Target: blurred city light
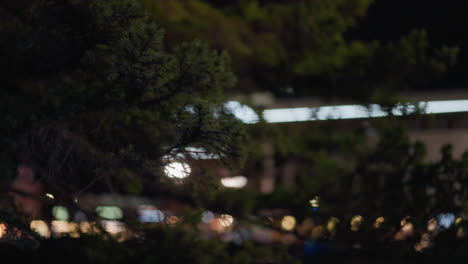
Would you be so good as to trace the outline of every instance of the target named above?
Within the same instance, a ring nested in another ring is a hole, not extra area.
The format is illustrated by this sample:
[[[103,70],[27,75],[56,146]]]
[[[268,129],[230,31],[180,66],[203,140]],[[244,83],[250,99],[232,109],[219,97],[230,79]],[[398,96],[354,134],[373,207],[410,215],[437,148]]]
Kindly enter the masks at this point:
[[[437,216],[437,222],[438,222],[440,227],[442,227],[446,229],[450,228],[450,227],[455,221],[455,215],[452,213],[442,213]]]
[[[7,227],[5,223],[0,223],[0,238],[2,238],[5,234],[6,236],[7,231]]]
[[[234,219],[231,215],[227,214],[222,214],[220,217],[220,224],[225,227],[229,227],[233,224],[234,220]]]
[[[190,166],[186,163],[180,162],[171,162],[165,166],[164,171],[167,177],[172,178],[179,179],[183,179],[189,176],[191,172],[191,170]]]
[[[166,224],[170,226],[171,227],[173,227],[177,225],[180,221],[179,217],[175,216],[170,216],[166,218]]]
[[[52,195],[53,194],[48,193],[47,192],[46,197],[53,200],[54,199],[56,198]]]
[[[326,120],[349,119],[381,117],[388,116],[388,113],[382,110],[380,106],[376,104],[372,104],[367,106],[359,105],[341,105],[333,106],[311,107],[290,108],[276,109],[270,109],[264,110],[263,115],[266,122],[271,123],[296,122]],[[398,116],[404,115],[404,113],[410,114],[415,112],[419,109],[425,114],[440,114],[445,113],[468,112],[468,100],[449,100],[445,101],[430,101],[417,103],[413,106],[410,105],[405,107],[401,104],[392,110],[392,114]]]
[[[41,220],[32,220],[30,224],[30,229],[40,235],[41,237],[46,238],[50,238],[51,234],[50,228],[49,227],[47,223]]]
[[[385,221],[384,217],[381,216],[377,218],[374,223],[374,228],[378,228],[382,227],[382,226]]]
[[[163,212],[155,208],[154,206],[150,205],[141,205],[143,206],[139,206],[138,213],[138,217],[141,222],[148,223],[155,223],[164,221],[165,216]]]
[[[316,197],[309,201],[309,202],[311,206],[313,211],[317,211],[319,207],[319,198],[317,195]]]
[[[328,221],[326,227],[326,228],[329,232],[333,234],[336,233],[337,228],[340,221],[339,219],[335,217],[331,217]]]
[[[287,215],[288,216],[284,216],[281,222],[281,226],[283,230],[290,231],[292,231],[294,228],[296,224],[296,220],[295,217]]]
[[[432,231],[436,230],[437,226],[437,220],[433,218],[431,218],[428,222],[427,227],[428,231]]]
[[[70,217],[69,213],[67,208],[63,206],[54,206],[52,209],[52,214],[56,220],[63,221],[68,221]]]
[[[65,221],[61,221],[55,220],[51,222],[51,230],[55,237],[57,237],[61,236],[65,234],[69,234],[72,237],[79,237],[79,228],[78,224]]]
[[[400,222],[400,225],[403,226],[410,221],[411,217],[410,219],[410,216],[408,216],[404,217]]]
[[[121,234],[122,233],[126,231],[126,228],[124,223],[116,220],[104,220],[100,222],[104,230],[109,233],[113,235]]]
[[[247,182],[248,181],[246,177],[242,176],[233,176],[235,177],[230,177],[221,179],[221,182],[224,187],[233,188],[242,188],[246,186]]]
[[[81,232],[84,233],[88,233],[95,234],[100,233],[100,230],[95,222],[83,221],[85,222],[81,222],[79,226]]]
[[[202,215],[202,220],[203,222],[209,224],[207,223],[211,223],[215,218],[215,215],[210,211],[205,211]]]
[[[121,209],[119,207],[115,206],[97,206],[96,208],[96,212],[99,217],[110,220],[115,220],[122,219],[123,215],[123,213]]]
[[[259,121],[259,118],[255,111],[250,107],[246,105],[241,104],[240,102],[234,101],[229,101],[223,104],[226,111],[232,114],[238,119],[247,124],[256,123]]]
[[[351,229],[352,231],[356,231],[360,230],[362,224],[364,220],[363,216],[357,215],[353,217],[351,221]]]

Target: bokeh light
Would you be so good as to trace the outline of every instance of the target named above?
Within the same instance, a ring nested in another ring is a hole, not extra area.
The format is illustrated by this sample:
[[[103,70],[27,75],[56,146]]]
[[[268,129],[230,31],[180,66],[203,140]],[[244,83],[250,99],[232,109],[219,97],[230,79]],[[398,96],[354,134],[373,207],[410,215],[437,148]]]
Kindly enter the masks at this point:
[[[220,221],[221,225],[225,227],[229,227],[233,224],[234,220],[234,219],[231,215],[227,214],[222,214],[220,217]]]
[[[294,228],[296,224],[296,220],[295,217],[289,215],[285,215],[287,216],[284,216],[281,222],[281,226],[283,230],[288,231],[292,231]]]
[[[238,119],[247,124],[256,123],[259,121],[259,118],[255,111],[250,107],[246,105],[244,105],[237,101],[229,101],[225,103],[224,104],[224,108]]]
[[[0,238],[2,238],[5,234],[6,236],[7,231],[7,227],[5,223],[0,223]]]
[[[115,220],[122,219],[123,217],[123,213],[121,209],[119,207],[115,206],[97,206],[96,208],[96,212],[99,217],[110,220]]]
[[[167,177],[172,178],[179,179],[183,179],[189,176],[191,172],[191,168],[190,167],[187,163],[179,162],[171,162],[164,167],[164,171]]]
[[[85,222],[81,222],[79,226],[81,232],[83,233],[92,234],[96,234],[100,233],[100,230],[95,222],[83,221]]]
[[[363,216],[357,215],[353,217],[351,221],[351,230],[354,231],[359,231],[364,220]]]
[[[126,231],[126,228],[124,223],[120,221],[114,220],[104,220],[100,222],[102,226],[105,231],[113,235],[116,235],[121,234]]]
[[[65,234],[69,234],[72,237],[78,237],[79,235],[79,228],[78,224],[65,221],[63,221],[55,220],[51,222],[51,229],[53,234],[57,237],[61,236]]]
[[[339,219],[335,217],[331,217],[327,222],[326,228],[330,233],[335,234],[337,230],[338,225],[340,221]]]
[[[41,237],[46,238],[50,238],[51,234],[50,228],[46,222],[41,220],[32,220],[30,224],[30,229],[40,235]]]
[[[381,228],[384,222],[385,222],[385,218],[381,216],[377,218],[374,223],[374,228]]]
[[[180,221],[179,217],[175,216],[170,216],[166,218],[166,223],[168,226],[173,227],[177,225]]]
[[[52,209],[52,214],[56,220],[63,221],[68,221],[70,217],[70,215],[67,208],[63,206],[54,206]]]
[[[313,211],[317,211],[320,205],[319,202],[319,196],[316,196],[316,197],[309,201]]]
[[[233,188],[242,188],[246,186],[247,182],[248,181],[246,177],[242,176],[236,176],[232,177],[229,177],[221,179],[221,182],[224,187]]]
[[[440,227],[447,229],[455,222],[455,215],[452,213],[442,213],[437,216],[437,221]]]
[[[202,221],[202,222],[207,223],[207,224],[212,222],[215,218],[215,215],[210,211],[205,211],[202,215],[201,217]]]
[[[434,218],[432,218],[428,221],[427,226],[428,231],[435,231],[437,227],[437,220]]]
[[[138,207],[138,217],[139,221],[146,223],[156,223],[164,221],[165,217],[164,213],[153,206],[151,205],[143,205]]]

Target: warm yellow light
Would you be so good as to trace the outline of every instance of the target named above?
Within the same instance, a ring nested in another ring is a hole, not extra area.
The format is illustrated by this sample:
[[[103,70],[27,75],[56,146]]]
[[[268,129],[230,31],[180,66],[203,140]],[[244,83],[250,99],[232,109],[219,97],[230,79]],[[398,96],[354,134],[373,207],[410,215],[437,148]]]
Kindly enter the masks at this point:
[[[410,216],[407,216],[400,221],[400,225],[403,226],[407,223],[409,222],[410,218]]]
[[[116,220],[104,220],[100,222],[102,226],[105,231],[113,235],[121,234],[126,231],[126,228],[124,223]]]
[[[456,226],[460,225],[463,221],[464,220],[460,217],[458,217],[455,221],[455,225],[458,225]]]
[[[287,215],[288,216],[284,216],[281,222],[281,228],[287,231],[292,231],[294,228],[296,224],[296,220],[295,217]]]
[[[429,220],[427,225],[427,229],[430,231],[434,231],[437,227],[437,223],[436,219],[433,218]]]
[[[319,196],[316,196],[314,199],[310,200],[310,205],[315,208],[318,208],[319,206]]]
[[[2,223],[0,223],[0,238],[2,238],[5,234],[6,236],[7,231],[7,227],[6,224]]]
[[[406,234],[411,235],[414,230],[414,225],[412,224],[414,223],[408,222],[404,224],[401,230],[402,230],[402,232]]]
[[[384,217],[380,216],[381,217],[378,217],[374,223],[374,228],[380,228],[383,224],[385,221]]]
[[[73,238],[79,237],[79,228],[78,224],[70,222],[55,220],[51,222],[51,228],[54,234],[58,236],[68,233],[71,237],[75,237]]]
[[[234,218],[230,215],[226,214],[222,214],[220,217],[220,222],[222,226],[227,227],[231,226],[233,224],[234,220]]]
[[[80,231],[83,233],[96,233],[94,234],[100,233],[100,230],[96,224],[96,222],[94,222],[82,221],[80,224]]]
[[[357,215],[353,217],[351,221],[351,230],[354,231],[358,231],[360,228],[364,220],[363,216]]]
[[[51,234],[50,229],[46,222],[45,222],[41,220],[32,220],[30,224],[30,229],[38,234],[42,237],[46,238],[50,238]]]
[[[335,217],[331,217],[328,221],[326,227],[326,228],[329,232],[334,233],[336,232],[337,226],[340,221],[339,219]]]
[[[173,227],[177,225],[180,221],[179,217],[175,216],[170,216],[166,218],[166,223],[171,227]]]

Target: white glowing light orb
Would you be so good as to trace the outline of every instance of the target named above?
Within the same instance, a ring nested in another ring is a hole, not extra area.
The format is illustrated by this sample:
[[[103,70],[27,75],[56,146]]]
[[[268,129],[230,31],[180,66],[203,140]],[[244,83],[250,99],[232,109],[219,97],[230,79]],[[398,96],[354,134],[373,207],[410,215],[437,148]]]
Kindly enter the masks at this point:
[[[183,179],[189,176],[191,172],[191,168],[190,167],[187,163],[179,162],[172,162],[165,166],[164,171],[167,177],[172,178],[179,179]]]
[[[51,235],[51,233],[47,223],[41,220],[32,220],[30,224],[30,229],[38,234],[42,237],[45,238],[49,238]]]
[[[215,215],[210,211],[205,211],[202,215],[202,220],[203,222],[209,224],[207,223],[211,223],[215,218]]]
[[[246,177],[242,176],[237,176],[233,177],[230,177],[221,179],[221,182],[224,187],[233,188],[242,188],[246,186],[247,182],[248,181]]]
[[[281,226],[283,230],[290,231],[292,231],[294,228],[296,224],[296,219],[292,216],[286,215],[288,216],[284,216],[281,222]]]

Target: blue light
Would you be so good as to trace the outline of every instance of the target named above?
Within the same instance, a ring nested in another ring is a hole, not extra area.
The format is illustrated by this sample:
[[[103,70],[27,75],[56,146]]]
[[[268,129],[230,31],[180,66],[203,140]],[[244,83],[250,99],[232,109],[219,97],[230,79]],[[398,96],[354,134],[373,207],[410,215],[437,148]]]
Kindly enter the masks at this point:
[[[165,217],[163,212],[159,210],[151,209],[142,209],[138,211],[139,217],[138,217],[141,222],[148,223],[155,223],[164,221],[164,217]]]
[[[450,228],[450,227],[455,221],[455,215],[452,213],[442,213],[437,216],[437,221],[439,226],[444,228],[446,229]]]

